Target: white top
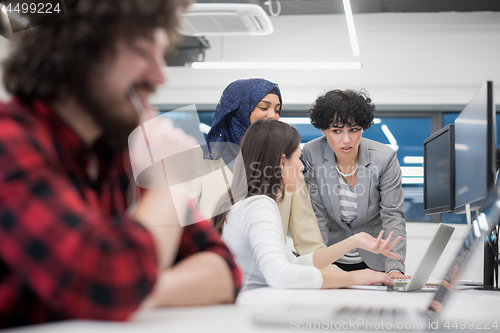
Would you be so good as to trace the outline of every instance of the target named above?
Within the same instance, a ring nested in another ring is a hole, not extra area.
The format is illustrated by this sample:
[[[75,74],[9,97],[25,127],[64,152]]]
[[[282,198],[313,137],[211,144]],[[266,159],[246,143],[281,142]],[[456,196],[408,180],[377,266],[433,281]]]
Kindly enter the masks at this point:
[[[236,261],[243,272],[243,290],[266,286],[282,289],[300,288],[309,289],[319,289],[323,281],[321,273],[313,264],[313,252],[303,256],[296,257],[287,249],[284,241],[280,215],[276,202],[264,195],[260,195],[247,198],[235,204],[228,213],[227,220],[223,230],[222,238],[235,256]]]

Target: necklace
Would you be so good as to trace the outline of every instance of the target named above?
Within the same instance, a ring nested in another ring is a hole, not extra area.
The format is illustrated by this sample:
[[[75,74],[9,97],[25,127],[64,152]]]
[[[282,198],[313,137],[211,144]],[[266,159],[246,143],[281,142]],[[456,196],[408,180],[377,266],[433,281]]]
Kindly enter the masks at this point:
[[[338,172],[338,173],[344,177],[348,177],[351,176],[357,171],[358,167],[357,165],[353,172],[349,173],[350,174],[345,174],[340,171],[337,165],[336,164],[336,168]]]

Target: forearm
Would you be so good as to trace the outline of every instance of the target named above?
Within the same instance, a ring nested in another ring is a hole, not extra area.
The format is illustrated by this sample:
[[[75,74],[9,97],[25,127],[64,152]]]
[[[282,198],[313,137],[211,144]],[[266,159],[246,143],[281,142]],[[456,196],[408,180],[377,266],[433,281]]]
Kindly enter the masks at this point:
[[[402,206],[404,202],[404,194],[402,186],[402,180],[401,169],[394,153],[389,159],[387,171],[382,173],[380,181],[380,206],[381,208],[380,215],[382,222],[382,228],[388,232],[393,231],[395,236],[401,236],[402,238],[398,245],[391,251],[400,256],[400,260],[391,258],[387,258],[385,266],[386,272],[395,269],[404,272],[404,264],[406,252],[406,223]]]
[[[139,203],[137,208],[132,217],[142,224],[150,233],[153,237],[157,251],[158,260],[160,268],[166,268],[170,266],[174,260],[177,252],[182,231],[181,225],[170,191],[168,190],[146,190],[143,197]]]
[[[406,224],[404,219],[397,219],[386,217],[382,224],[383,228],[388,232],[394,232],[394,236],[401,236],[401,240],[399,242],[392,250],[392,252],[400,257],[400,259],[393,258],[387,257],[385,265],[385,271],[389,272],[392,270],[400,270],[404,275],[405,271],[406,243]]]
[[[349,238],[325,248],[314,252],[313,258],[314,266],[318,268],[324,268],[330,265],[346,253],[352,249],[356,248],[355,241],[353,237],[349,237]]]
[[[183,260],[171,268],[161,272],[157,283],[153,291],[142,304],[141,308],[169,307],[170,306],[184,306],[205,305],[230,302],[234,301],[234,284],[232,279],[231,272],[225,260],[217,254],[210,252],[200,252],[189,257]]]
[[[320,269],[323,278],[323,282],[321,288],[322,289],[333,289],[342,288],[354,284],[353,278],[349,272],[338,270],[330,270]]]

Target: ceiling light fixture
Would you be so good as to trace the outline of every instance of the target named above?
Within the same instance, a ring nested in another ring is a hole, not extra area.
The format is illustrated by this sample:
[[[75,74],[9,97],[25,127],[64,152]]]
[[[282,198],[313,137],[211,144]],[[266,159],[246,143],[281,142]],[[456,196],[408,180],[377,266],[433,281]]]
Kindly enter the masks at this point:
[[[285,123],[297,125],[301,125],[305,124],[307,125],[311,125],[310,119],[307,117],[281,117],[280,120],[281,121]]]
[[[362,64],[358,62],[194,62],[190,65],[194,69],[322,69],[361,69]]]
[[[356,33],[354,23],[350,0],[343,0],[344,9],[347,22],[348,29],[351,43],[352,51],[354,56],[359,56],[360,52]]]
[[[405,156],[403,160],[403,163],[408,164],[423,164],[424,160],[423,156]]]

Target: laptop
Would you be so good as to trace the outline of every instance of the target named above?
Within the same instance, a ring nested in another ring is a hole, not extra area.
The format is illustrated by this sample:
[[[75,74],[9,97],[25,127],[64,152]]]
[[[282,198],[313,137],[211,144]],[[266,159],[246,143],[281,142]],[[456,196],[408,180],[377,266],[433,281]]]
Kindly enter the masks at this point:
[[[409,279],[395,279],[396,287],[388,287],[380,285],[362,286],[357,285],[345,287],[351,289],[379,290],[404,291],[415,291],[419,290],[432,291],[437,289],[441,283],[441,279],[429,279],[436,265],[451,237],[455,228],[444,224],[440,224],[437,231],[432,240],[426,252],[416,270],[415,274]]]
[[[436,284],[436,281],[429,281],[429,278],[451,237],[455,228],[444,224],[440,224],[438,229],[431,242],[426,252],[417,268],[415,273],[409,281],[401,280],[396,280],[396,286],[393,290],[400,291],[413,291],[430,288],[434,289],[439,286],[440,282]],[[428,285],[435,285],[433,287]],[[401,284],[407,284],[402,286]]]
[[[290,328],[291,323],[299,321],[306,322],[315,322],[327,320],[334,328],[345,329],[342,325],[347,324],[347,330],[352,322],[360,323],[355,329],[370,330],[378,328],[370,326],[372,320],[376,320],[380,323],[384,322],[394,328],[399,323],[403,322],[406,324],[398,331],[413,330],[424,330],[428,327],[441,330],[442,323],[438,321],[438,317],[443,311],[450,296],[472,256],[474,249],[498,224],[500,220],[500,184],[497,191],[493,191],[488,198],[486,208],[473,222],[470,230],[440,285],[436,290],[435,294],[426,311],[411,311],[400,304],[392,308],[384,306],[376,307],[368,307],[363,305],[338,307],[329,309],[324,303],[317,306],[307,306],[299,304],[292,304],[284,311],[270,311],[255,313],[253,317],[253,323],[258,326],[273,327],[285,327]]]

